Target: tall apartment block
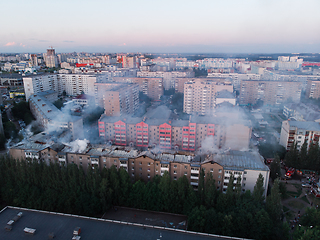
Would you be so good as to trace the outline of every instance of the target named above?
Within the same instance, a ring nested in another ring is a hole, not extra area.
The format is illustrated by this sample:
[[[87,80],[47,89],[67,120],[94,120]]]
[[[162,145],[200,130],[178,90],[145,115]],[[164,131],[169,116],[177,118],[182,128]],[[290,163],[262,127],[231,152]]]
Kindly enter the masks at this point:
[[[92,75],[80,74],[44,74],[42,75],[37,75],[23,78],[23,81],[26,98],[27,100],[33,94],[45,91],[52,90],[58,92],[58,94],[62,94],[66,90],[67,95],[74,96],[81,94],[83,92],[88,95],[93,96],[95,95],[94,85],[96,81],[96,76]]]
[[[38,66],[38,61],[37,54],[32,54],[30,55],[32,66]]]
[[[320,78],[317,80],[309,80],[307,81],[306,94],[306,98],[312,98],[316,99],[320,98]]]
[[[47,49],[47,53],[45,58],[46,66],[46,67],[50,68],[54,68],[58,66],[58,62],[57,57],[55,53],[55,49],[51,48],[52,49]]]
[[[292,144],[295,143],[297,144],[297,147],[299,150],[305,141],[307,142],[307,147],[309,148],[311,144],[319,144],[320,130],[320,126],[319,122],[307,121],[301,121],[287,120],[282,122],[281,134],[280,139],[280,145],[284,146],[287,150],[289,150]]]
[[[266,105],[275,106],[279,106],[290,100],[293,102],[299,102],[301,97],[302,82],[284,81],[276,81],[254,80],[244,80],[241,82],[241,86],[239,100],[240,105],[252,105],[256,104],[258,100],[262,100]]]
[[[211,111],[215,108],[215,103],[216,93],[221,91],[226,90],[232,93],[233,91],[233,87],[231,83],[225,82],[221,79],[217,80],[210,80],[206,78],[200,79],[202,78],[197,78],[185,83],[184,86],[184,100],[183,111],[189,114],[196,113],[201,115],[205,115],[207,113]]]
[[[126,114],[133,115],[138,108],[139,100],[139,88],[137,84],[119,84],[108,90],[106,90],[103,96],[105,113],[108,116],[120,116]]]
[[[164,92],[163,87],[163,79],[161,78],[150,78],[130,77],[113,77],[113,81],[115,82],[122,83],[131,83],[138,84],[139,86],[139,91],[143,92],[145,94],[153,100],[159,100],[161,96],[162,96]]]
[[[137,72],[137,77],[148,78],[162,78],[163,80],[163,85],[165,90],[167,90],[171,88],[175,88],[175,79],[178,78],[187,77],[185,78],[190,78],[194,77],[194,72],[192,71],[186,71],[182,72],[176,71],[167,72],[159,71],[154,72],[144,71],[139,71],[141,72]]]

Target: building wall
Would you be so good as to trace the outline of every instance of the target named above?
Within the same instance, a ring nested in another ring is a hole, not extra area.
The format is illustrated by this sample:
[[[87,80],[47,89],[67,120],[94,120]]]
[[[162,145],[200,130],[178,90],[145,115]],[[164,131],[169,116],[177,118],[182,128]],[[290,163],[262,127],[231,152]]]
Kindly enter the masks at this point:
[[[243,176],[242,185],[242,191],[245,191],[250,190],[251,192],[252,193],[257,180],[260,174],[262,174],[264,181],[263,186],[265,190],[264,192],[264,196],[266,199],[266,197],[268,186],[270,171],[263,171],[246,169],[244,172]]]
[[[240,123],[224,125],[212,123],[200,123],[184,121],[180,124],[184,124],[178,126],[170,122],[166,123],[164,122],[157,125],[145,123],[148,133],[143,135],[147,139],[148,143],[144,142],[143,147],[150,146],[158,146],[165,149],[180,149],[190,151],[194,151],[201,147],[202,143],[210,144],[210,148],[223,148],[221,147],[229,148],[233,150],[241,150],[249,148],[249,140],[251,137],[251,127],[245,125]],[[99,129],[99,136],[107,142],[114,143],[115,135],[114,137],[115,130],[114,123],[109,122],[108,118],[103,117],[98,121]],[[128,124],[123,118],[122,124],[125,124],[126,133],[126,145],[137,146],[138,135],[136,131],[139,124]]]
[[[233,92],[233,86],[227,83],[221,82],[221,79],[214,80],[198,79],[196,78],[191,81],[184,83],[184,100],[183,111],[189,114],[193,113],[197,113],[201,115],[204,115],[211,111],[215,108],[215,97],[217,92],[224,90],[228,91]]]
[[[189,161],[171,161],[155,159],[145,155],[143,155],[136,157],[125,157],[109,155],[107,150],[105,155],[97,156],[91,156],[85,153],[73,153],[69,152],[63,153],[58,153],[49,147],[38,151],[34,150],[11,148],[9,152],[11,157],[17,159],[22,159],[26,160],[30,152],[39,159],[49,164],[51,162],[57,162],[61,164],[75,164],[87,172],[89,168],[96,168],[102,170],[105,168],[110,168],[114,165],[117,169],[124,168],[128,173],[132,180],[142,180],[146,182],[150,181],[156,175],[163,175],[167,171],[172,180],[177,180],[181,177],[186,176],[191,185],[195,188],[198,187],[201,169],[205,174],[204,181],[211,175],[215,182],[216,189],[225,192],[230,178],[230,174],[232,173],[236,179],[233,181],[235,185],[237,182],[236,178],[241,177],[241,182],[242,191],[250,190],[252,193],[258,177],[260,173],[264,176],[264,182],[265,194],[268,187],[269,175],[269,171],[262,170],[248,169],[238,170],[226,169],[221,165],[214,161],[208,161],[201,163],[196,163]]]
[[[308,80],[307,82],[306,93],[306,97],[308,98],[312,98],[316,99],[320,98],[320,79],[318,80]]]
[[[132,77],[113,77],[113,81],[120,83],[131,83],[138,84],[139,88],[139,91],[144,93],[145,94],[153,100],[159,100],[161,96],[162,96],[164,92],[163,87],[163,79],[161,78],[150,78]]]
[[[286,101],[290,100],[294,102],[299,102],[301,97],[302,82],[284,81],[267,81],[249,80],[245,80],[241,82],[239,101],[240,105],[246,105],[250,104],[252,105],[256,104],[258,100],[262,100],[267,105],[278,106],[285,103]]]
[[[107,89],[103,95],[104,103],[105,114],[108,116],[119,116],[125,114],[133,115],[137,109],[138,107],[139,100],[138,89],[138,85],[134,84],[124,84],[108,90]]]

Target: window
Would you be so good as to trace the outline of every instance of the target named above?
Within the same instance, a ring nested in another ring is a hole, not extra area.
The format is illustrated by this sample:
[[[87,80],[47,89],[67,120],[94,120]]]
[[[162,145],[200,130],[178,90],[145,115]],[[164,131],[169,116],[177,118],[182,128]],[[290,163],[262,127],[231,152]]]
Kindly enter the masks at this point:
[[[79,160],[82,160],[82,157],[79,157]]]
[[[177,165],[174,165],[174,168],[177,168]]]
[[[245,172],[244,170],[244,174],[247,174],[246,170]]]
[[[222,169],[219,169],[219,173],[223,172],[222,171]]]
[[[150,166],[150,162],[148,162],[148,166]]]
[[[244,181],[246,181],[246,178],[243,178]]]
[[[221,181],[218,181],[218,184],[221,184]]]
[[[184,172],[184,175],[187,175],[187,172]]]
[[[183,168],[187,169],[189,167],[186,166]]]
[[[114,160],[114,163],[117,163],[117,160]]]
[[[139,165],[142,165],[142,162],[139,162]]]
[[[175,172],[174,170],[174,174],[177,174],[176,170]]]
[[[245,185],[247,184],[243,183],[243,187],[245,187]]]
[[[156,166],[158,166],[158,163],[156,163]]]
[[[132,165],[134,165],[134,162],[131,162]]]
[[[132,171],[134,171],[134,167],[132,167]]]
[[[142,171],[142,168],[139,168],[140,171]]]
[[[211,167],[210,172],[213,172],[213,168],[212,169]]]
[[[218,175],[218,178],[221,178],[221,175]]]

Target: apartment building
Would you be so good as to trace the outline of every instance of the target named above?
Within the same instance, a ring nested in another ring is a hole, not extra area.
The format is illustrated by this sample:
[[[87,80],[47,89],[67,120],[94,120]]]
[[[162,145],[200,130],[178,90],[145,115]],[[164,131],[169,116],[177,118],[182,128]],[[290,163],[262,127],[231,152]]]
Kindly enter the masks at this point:
[[[190,117],[190,120],[171,120],[168,118],[156,118],[148,117],[134,118],[125,116],[121,117],[110,117],[106,115],[102,115],[98,122],[99,130],[99,137],[110,144],[126,146],[147,147],[158,147],[164,149],[171,149],[191,151],[195,151],[203,148],[203,152],[209,149],[229,148],[235,150],[249,149],[249,141],[251,134],[251,123],[248,121],[235,120],[233,121],[224,117],[221,118],[209,116],[208,117],[194,116]],[[164,110],[158,112],[165,114]]]
[[[309,148],[311,144],[319,144],[320,130],[320,124],[319,122],[307,121],[301,121],[287,120],[282,122],[282,125],[280,139],[280,145],[284,146],[287,150],[289,150],[292,144],[295,143],[297,144],[297,147],[299,150],[305,141],[307,142],[307,147]]]
[[[239,100],[240,105],[252,105],[256,104],[258,100],[262,100],[265,105],[276,106],[280,106],[286,102],[286,101],[299,102],[301,97],[302,84],[301,82],[281,81],[252,80],[243,80],[241,83],[241,87],[240,91]]]
[[[307,82],[306,93],[305,97],[308,98],[312,98],[316,99],[320,98],[320,78],[316,79],[309,79]]]
[[[36,94],[40,92],[51,90],[58,92],[59,95],[66,91],[67,95],[74,96],[80,95],[83,92],[93,97],[95,93],[94,83],[96,82],[96,76],[92,75],[80,74],[44,74],[42,75],[38,75],[26,77],[23,77],[23,81],[26,98],[27,100],[32,94]]]
[[[161,78],[149,78],[131,77],[113,77],[113,81],[115,82],[124,83],[133,83],[139,85],[139,91],[144,93],[145,94],[153,100],[159,100],[161,96],[162,96],[164,92],[163,87],[163,79]]]
[[[164,152],[158,153],[151,150],[145,151],[120,147],[97,145],[98,146],[89,145],[80,151],[76,151],[69,146],[59,143],[50,144],[40,138],[48,138],[41,133],[40,137],[37,136],[29,141],[22,142],[10,148],[9,153],[12,158],[27,160],[33,159],[47,163],[58,163],[62,166],[68,164],[75,164],[82,167],[85,172],[90,168],[96,168],[100,170],[114,166],[118,169],[122,168],[127,171],[132,180],[142,180],[146,182],[150,181],[155,176],[161,176],[167,171],[171,179],[176,180],[181,177],[186,176],[192,186],[197,189],[201,172],[204,171],[205,176],[212,175],[217,189],[225,192],[230,178],[231,172],[235,177],[235,182],[240,177],[241,188],[244,193],[247,190],[253,191],[258,175],[262,174],[264,178],[265,195],[268,188],[269,175],[269,171],[268,167],[264,165],[263,159],[259,153],[238,151],[231,151],[217,155],[216,154],[210,155],[204,158],[188,154]]]
[[[137,77],[150,78],[162,78],[163,80],[163,86],[165,90],[167,90],[171,88],[175,88],[175,79],[178,78],[190,78],[194,77],[194,72],[192,71],[182,71],[184,72],[176,71],[167,72],[161,71],[152,72],[146,71],[139,71],[141,72],[137,72]]]
[[[261,75],[259,74],[249,73],[245,74],[241,73],[222,73],[210,72],[207,77],[210,78],[223,78],[231,81],[234,87],[234,90],[240,90],[242,80],[259,80],[261,79]]]
[[[283,114],[287,119],[292,118],[297,121],[320,121],[320,110],[316,105],[300,103],[287,103],[289,104],[285,104],[283,110]]]
[[[223,166],[224,174],[222,190],[225,193],[230,180],[231,173],[235,179],[233,183],[235,186],[239,178],[241,186],[242,192],[249,190],[253,192],[256,181],[261,173],[264,179],[263,186],[265,190],[263,195],[266,197],[268,186],[270,171],[268,167],[264,164],[264,160],[262,156],[258,152],[238,151],[230,151],[224,154],[214,156],[210,156],[209,159],[211,159],[220,165]]]
[[[184,83],[184,99],[183,112],[190,114],[195,113],[202,115],[204,115],[211,111],[215,108],[216,100],[216,93],[221,91],[226,90],[232,93],[233,92],[233,88],[232,84],[221,79],[213,79],[215,80],[204,78],[196,78],[191,81]]]
[[[118,85],[113,87],[105,91],[103,97],[105,113],[106,116],[120,116],[126,114],[133,115],[138,108],[139,100],[139,86],[136,84],[120,84]]]
[[[63,113],[58,109],[47,99],[45,97],[34,94],[29,97],[29,101],[30,109],[32,113],[39,125],[45,128],[49,132],[62,131],[68,129],[71,134],[71,139],[75,140],[76,139],[83,139],[83,121],[81,117],[74,116],[70,116]]]
[[[47,53],[45,58],[46,66],[46,67],[50,68],[54,68],[58,66],[58,61],[57,57],[55,53],[55,49],[47,49]]]

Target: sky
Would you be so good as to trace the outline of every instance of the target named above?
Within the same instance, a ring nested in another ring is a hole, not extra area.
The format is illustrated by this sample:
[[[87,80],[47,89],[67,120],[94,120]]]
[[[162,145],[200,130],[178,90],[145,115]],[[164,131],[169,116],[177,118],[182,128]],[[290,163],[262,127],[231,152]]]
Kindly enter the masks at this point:
[[[37,53],[44,52],[51,46],[58,52],[140,52],[163,53],[299,53],[303,52],[320,53],[320,0],[183,0],[49,0],[2,0],[0,4],[0,52],[4,53],[17,52],[24,52]]]

